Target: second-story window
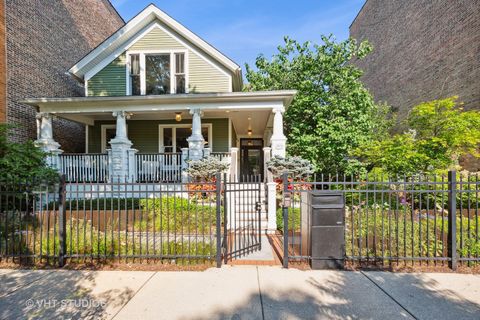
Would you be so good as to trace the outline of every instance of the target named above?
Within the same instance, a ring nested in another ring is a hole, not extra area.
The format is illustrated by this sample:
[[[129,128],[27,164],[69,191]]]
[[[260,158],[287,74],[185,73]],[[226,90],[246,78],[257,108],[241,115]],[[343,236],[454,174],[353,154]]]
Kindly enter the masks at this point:
[[[180,93],[185,93],[185,54],[183,53],[176,53],[175,56],[175,93],[179,94]]]
[[[132,95],[140,95],[141,93],[140,72],[140,59],[139,54],[132,54],[131,57],[130,69],[131,85],[131,91]]]
[[[170,88],[171,84],[170,77],[170,54],[149,54],[145,56],[146,87],[146,95],[156,95],[167,94],[171,92]]]
[[[152,53],[134,53],[130,54],[130,95],[156,95],[182,93],[186,93],[186,56],[186,52]]]

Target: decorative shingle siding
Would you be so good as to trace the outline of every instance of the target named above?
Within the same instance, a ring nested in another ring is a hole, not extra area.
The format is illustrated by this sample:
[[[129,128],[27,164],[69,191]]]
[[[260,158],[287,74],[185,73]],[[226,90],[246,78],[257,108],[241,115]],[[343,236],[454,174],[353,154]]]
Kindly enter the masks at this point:
[[[89,96],[126,96],[126,55],[122,54],[113,61],[99,72],[87,82],[88,92]]]
[[[83,86],[76,80],[66,74],[67,70],[102,41],[124,24],[122,20],[108,0],[93,0],[71,1],[52,0],[46,1],[30,0],[14,1],[7,0],[5,10],[7,34],[7,122],[18,125],[10,139],[17,141],[23,141],[36,138],[36,129],[35,110],[31,107],[19,103],[22,99],[33,97],[57,97],[84,96]],[[84,125],[61,119],[55,119],[54,124],[54,137],[61,144],[61,148],[67,152],[84,152]]]
[[[203,57],[196,53],[199,49],[194,51],[189,49],[177,39],[182,39],[183,43],[187,43],[187,41],[170,29],[169,34],[162,29],[155,27],[131,46],[128,50],[131,51],[154,50],[162,51],[179,50],[187,50],[188,68],[189,81],[188,85],[190,93],[231,92],[231,84],[230,77],[223,68],[210,59],[208,62],[206,56]],[[88,84],[88,89],[89,95],[97,96],[104,95],[125,95],[125,69],[123,61],[114,61],[91,79]],[[169,29],[159,21],[157,22],[167,29]],[[188,45],[194,48],[193,44]],[[106,80],[110,81],[107,84]]]
[[[128,138],[133,142],[133,148],[137,149],[141,153],[157,153],[159,150],[159,125],[178,124],[186,124],[191,125],[191,119],[185,119],[180,122],[173,122],[170,120],[128,120],[127,123]],[[228,131],[228,119],[202,119],[202,123],[207,124],[207,123],[212,124],[213,152],[227,152],[229,144]],[[115,121],[95,121],[95,125],[89,127],[89,152],[93,153],[97,153],[101,152],[101,126],[105,124],[115,124]]]
[[[466,108],[480,108],[480,0],[430,0],[398,1],[368,0],[350,27],[350,35],[359,40],[368,40],[373,44],[374,50],[367,58],[355,63],[365,72],[362,79],[377,101],[385,101],[399,111],[401,119],[405,117],[410,108],[421,102],[456,95],[464,102]]]

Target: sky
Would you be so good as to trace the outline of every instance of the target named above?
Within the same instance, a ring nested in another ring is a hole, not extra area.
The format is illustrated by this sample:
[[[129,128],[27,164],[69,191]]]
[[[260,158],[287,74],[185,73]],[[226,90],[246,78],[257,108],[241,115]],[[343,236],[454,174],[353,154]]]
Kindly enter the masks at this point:
[[[254,65],[256,56],[261,53],[270,58],[276,51],[277,46],[283,43],[283,38],[287,35],[296,40],[305,41],[320,42],[320,36],[332,34],[339,40],[348,38],[349,26],[366,0],[228,0],[110,0],[125,21],[129,20],[151,3],[154,4],[233,60],[244,69],[245,63]]]

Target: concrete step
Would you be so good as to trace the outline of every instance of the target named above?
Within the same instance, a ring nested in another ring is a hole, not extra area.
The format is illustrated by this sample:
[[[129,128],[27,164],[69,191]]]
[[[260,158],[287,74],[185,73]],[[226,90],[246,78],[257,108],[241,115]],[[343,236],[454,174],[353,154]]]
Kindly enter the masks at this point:
[[[254,204],[258,202],[264,203],[265,202],[265,198],[261,198],[259,199],[256,197],[252,197],[250,198],[244,198],[234,199],[235,205],[249,205]]]
[[[229,224],[231,229],[242,228],[247,228],[252,229],[254,230],[258,228],[258,222],[254,224],[252,223],[245,223],[236,221]],[[267,228],[268,226],[268,221],[266,220],[262,220],[260,225],[260,229],[263,230]]]

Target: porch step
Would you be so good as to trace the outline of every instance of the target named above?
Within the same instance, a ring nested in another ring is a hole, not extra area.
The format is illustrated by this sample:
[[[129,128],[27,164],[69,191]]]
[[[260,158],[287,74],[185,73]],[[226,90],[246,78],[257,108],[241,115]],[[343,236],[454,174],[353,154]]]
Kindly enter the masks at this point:
[[[231,229],[244,228],[249,228],[254,229],[258,228],[258,222],[254,223],[256,224],[250,222],[250,223],[238,221],[234,221],[233,223],[230,223],[230,227]],[[262,230],[266,230],[268,227],[268,221],[262,219],[260,225],[260,229]]]

